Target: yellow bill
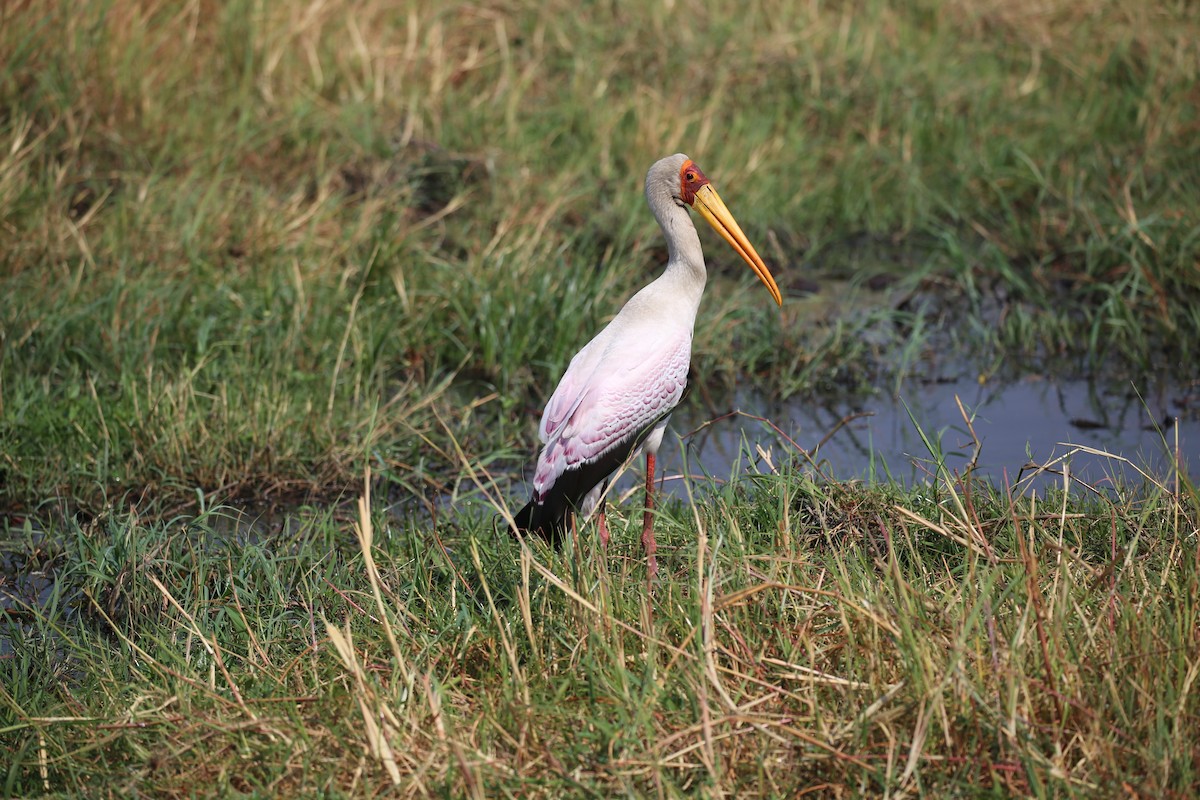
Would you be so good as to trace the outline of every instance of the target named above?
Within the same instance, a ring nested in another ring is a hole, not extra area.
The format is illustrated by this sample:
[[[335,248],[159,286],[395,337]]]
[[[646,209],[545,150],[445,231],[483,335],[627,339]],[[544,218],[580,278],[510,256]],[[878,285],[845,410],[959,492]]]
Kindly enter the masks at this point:
[[[782,295],[770,272],[710,182],[696,190],[693,206],[704,218],[730,245],[745,261],[767,288],[778,305],[782,306]]]

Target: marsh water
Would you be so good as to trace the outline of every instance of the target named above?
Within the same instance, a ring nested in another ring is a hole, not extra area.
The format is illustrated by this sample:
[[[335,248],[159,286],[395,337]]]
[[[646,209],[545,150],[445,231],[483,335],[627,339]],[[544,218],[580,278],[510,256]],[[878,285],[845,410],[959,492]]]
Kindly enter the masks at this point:
[[[1177,456],[1183,470],[1200,464],[1200,388],[1195,386],[1112,384],[1034,376],[1007,382],[981,382],[968,374],[949,380],[905,382],[899,390],[850,401],[799,400],[780,403],[748,391],[736,396],[728,414],[694,406],[678,411],[672,423],[679,445],[663,459],[669,478],[682,472],[728,479],[734,464],[750,467],[749,460],[778,463],[799,455],[808,467],[834,479],[894,480],[906,485],[931,479],[939,459],[952,472],[964,472],[973,462],[974,474],[1001,486],[1023,480],[1039,485],[1062,484],[1061,472],[1098,487],[1142,484],[1147,476],[1158,481],[1169,480]]]

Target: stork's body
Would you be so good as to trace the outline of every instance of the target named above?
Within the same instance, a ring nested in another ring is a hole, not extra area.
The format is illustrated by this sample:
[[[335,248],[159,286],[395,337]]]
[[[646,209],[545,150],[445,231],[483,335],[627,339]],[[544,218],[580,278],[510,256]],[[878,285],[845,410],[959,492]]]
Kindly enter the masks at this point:
[[[599,505],[610,475],[640,449],[647,454],[646,495],[643,534],[651,577],[656,572],[655,547],[652,525],[654,462],[670,414],[685,395],[695,319],[707,279],[700,240],[686,208],[694,206],[743,257],[780,303],[780,293],[766,268],[702,172],[686,156],[679,154],[657,161],[647,173],[645,196],[668,242],[669,259],[664,273],[632,297],[613,320],[574,357],[543,412],[539,433],[543,446],[536,466],[532,499],[515,517],[517,529],[536,532],[557,544],[567,529],[573,511],[588,518]],[[608,539],[602,511],[599,520],[601,541]]]

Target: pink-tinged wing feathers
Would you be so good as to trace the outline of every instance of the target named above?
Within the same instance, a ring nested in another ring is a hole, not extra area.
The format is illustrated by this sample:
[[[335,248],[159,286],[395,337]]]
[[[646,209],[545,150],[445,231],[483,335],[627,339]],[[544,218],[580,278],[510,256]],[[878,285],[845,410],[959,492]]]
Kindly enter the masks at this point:
[[[607,327],[573,357],[566,371],[544,409],[539,428],[539,437],[543,444],[548,443],[551,437],[556,434],[561,426],[576,410],[586,394],[595,372],[605,355],[607,341],[612,336]]]
[[[547,406],[540,429],[545,446],[539,458],[534,478],[534,497],[540,500],[563,472],[597,460],[614,447],[646,431],[678,404],[685,390],[690,357],[691,335],[664,341],[638,341],[644,351],[631,358],[630,352],[612,353],[599,337],[576,356]]]

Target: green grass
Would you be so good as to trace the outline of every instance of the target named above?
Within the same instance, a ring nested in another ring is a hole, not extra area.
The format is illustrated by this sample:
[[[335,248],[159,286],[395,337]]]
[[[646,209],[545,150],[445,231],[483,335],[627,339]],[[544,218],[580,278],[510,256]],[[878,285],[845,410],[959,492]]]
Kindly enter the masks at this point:
[[[663,580],[647,595],[634,508],[618,510],[610,552],[601,552],[587,531],[562,554],[522,548],[493,529],[492,508],[475,502],[432,531],[427,520],[384,515],[378,502],[296,512],[288,523],[227,517],[224,509],[156,523],[121,514],[36,532],[9,528],[5,547],[58,572],[50,597],[8,616],[0,708],[0,742],[10,755],[4,792],[165,796],[208,794],[371,796],[394,791],[413,796],[716,795],[781,797],[820,787],[818,794],[868,796],[900,791],[946,796],[1111,796],[1131,785],[1146,796],[1188,796],[1199,785],[1195,637],[1200,620],[1200,566],[1195,545],[1200,503],[1187,484],[1087,499],[998,492],[973,482],[940,481],[910,492],[816,483],[786,465],[717,491],[694,508],[672,501],[659,517]]]
[[[789,297],[781,318],[727,248],[709,240],[711,280],[695,340],[698,372],[718,390],[748,371],[775,393],[856,392],[902,378],[913,357],[947,343],[985,361],[1138,376],[1166,371],[1193,380],[1200,323],[1197,102],[1200,19],[1188,3],[985,4],[955,0],[898,11],[881,4],[608,5],[582,13],[569,4],[223,4],[213,7],[105,1],[6,8],[0,74],[0,498],[27,509],[53,496],[96,510],[134,497],[179,499],[346,488],[368,463],[436,492],[450,467],[423,461],[422,435],[448,443],[438,415],[469,449],[527,448],[532,414],[571,355],[662,262],[662,240],[640,197],[641,176],[654,158],[683,148],[703,163],[784,284],[814,276],[826,286],[815,304]],[[897,289],[842,309],[832,287],[890,273]],[[490,426],[487,442],[472,435],[468,421]]]
[[[1200,12],[1189,2],[932,0],[915,4],[490,2],[169,3],[89,0],[0,4],[0,521],[4,540],[0,590],[25,598],[0,610],[0,777],[4,795],[385,794],[398,774],[404,795],[792,795],[808,787],[829,794],[1191,796],[1196,788],[1197,499],[1186,473],[1099,496],[1008,494],[938,472],[928,486],[817,484],[792,464],[725,487],[709,502],[669,505],[659,520],[667,579],[647,598],[631,504],[621,504],[612,552],[597,553],[588,527],[567,555],[523,550],[494,529],[494,507],[471,500],[474,474],[501,495],[530,455],[538,410],[571,356],[663,264],[665,247],[639,192],[652,160],[682,149],[702,164],[789,294],[781,315],[725,246],[704,233],[711,276],[694,343],[703,390],[718,396],[749,378],[771,395],[852,394],[900,384],[931,353],[977,359],[986,374],[1028,369],[1195,382],[1200,323]],[[363,517],[350,503],[370,470],[377,497]],[[353,532],[371,520],[375,548],[363,548]],[[266,508],[256,527],[232,508]]]

